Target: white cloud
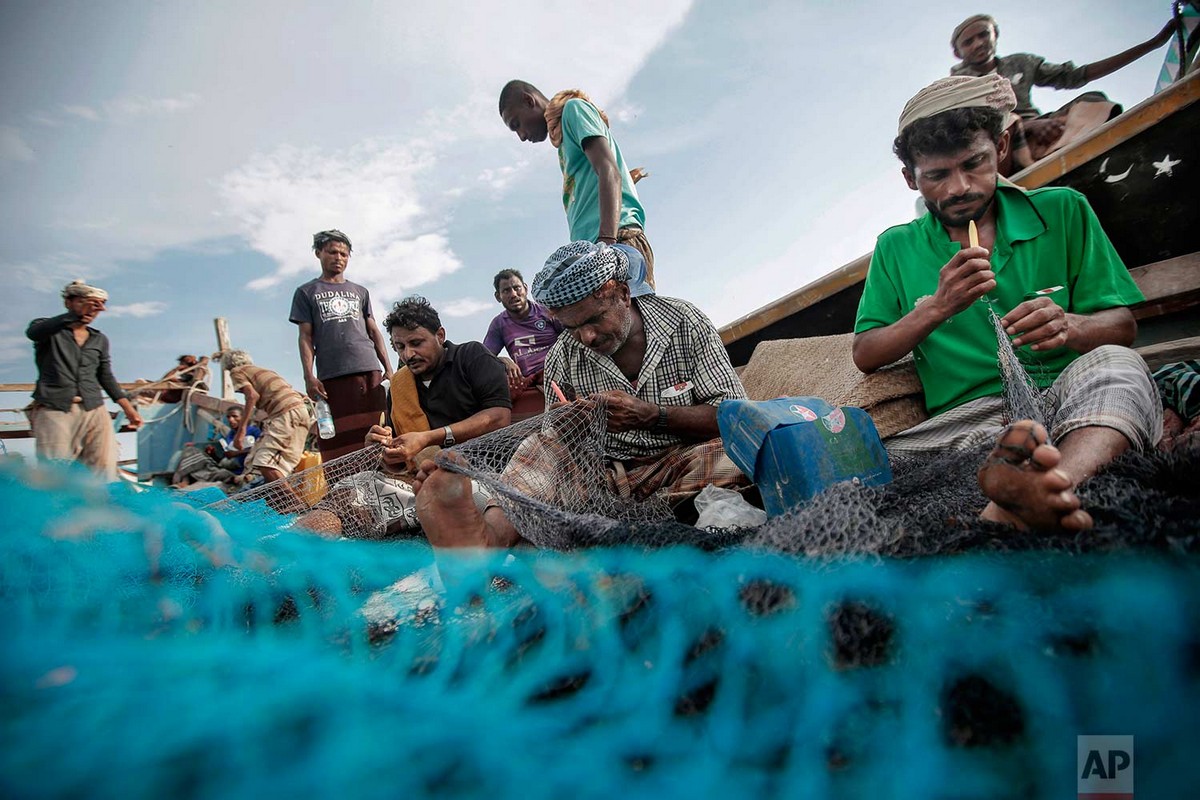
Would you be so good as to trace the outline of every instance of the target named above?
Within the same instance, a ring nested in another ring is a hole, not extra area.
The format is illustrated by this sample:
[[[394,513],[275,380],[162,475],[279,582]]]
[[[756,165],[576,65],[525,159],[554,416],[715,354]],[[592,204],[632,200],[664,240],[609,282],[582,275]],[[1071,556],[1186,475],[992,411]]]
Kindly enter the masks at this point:
[[[470,316],[491,309],[493,304],[473,298],[462,298],[442,304],[438,310],[440,315],[453,318]]]
[[[293,276],[312,274],[317,266],[309,247],[312,232],[331,227],[344,228],[356,244],[350,264],[351,278],[393,297],[460,269],[461,263],[451,250],[445,234],[420,200],[419,178],[436,163],[430,147],[419,139],[406,143],[369,141],[340,152],[327,153],[314,148],[283,147],[269,155],[256,158],[221,179],[219,189],[227,204],[227,212],[254,248],[275,260],[279,267],[272,273],[249,282],[250,289],[265,289]]]
[[[61,109],[63,113],[90,121],[99,121],[100,117],[99,113],[90,106],[82,105],[62,105]]]
[[[15,334],[0,334],[0,363],[9,363],[32,360],[32,349],[30,340],[23,335]]]
[[[42,258],[35,262],[24,262],[0,264],[0,274],[4,274],[15,284],[36,292],[58,294],[66,284],[75,279],[83,279],[94,284],[96,280],[105,276],[111,268],[98,262],[86,264],[82,257],[74,253],[60,252]]]
[[[515,165],[493,168],[486,168],[478,175],[478,181],[485,183],[495,191],[504,191],[512,182],[529,164],[528,160],[521,160]]]
[[[35,112],[28,115],[29,120],[37,124],[48,127],[58,127],[61,123],[48,114],[43,112]]]
[[[168,304],[161,301],[146,301],[123,305],[108,306],[106,312],[111,317],[126,317],[143,318],[162,314],[167,310]]]
[[[34,152],[30,146],[24,141],[19,132],[15,127],[5,125],[0,127],[0,160],[10,161],[29,162],[35,160]]]
[[[624,126],[628,126],[634,124],[638,118],[645,110],[639,105],[622,102],[606,110],[606,112],[611,120],[619,122]]]
[[[109,116],[115,118],[128,118],[176,113],[188,110],[197,105],[201,99],[200,95],[193,93],[187,93],[176,97],[150,98],[135,96],[119,98],[105,103],[104,107]]]

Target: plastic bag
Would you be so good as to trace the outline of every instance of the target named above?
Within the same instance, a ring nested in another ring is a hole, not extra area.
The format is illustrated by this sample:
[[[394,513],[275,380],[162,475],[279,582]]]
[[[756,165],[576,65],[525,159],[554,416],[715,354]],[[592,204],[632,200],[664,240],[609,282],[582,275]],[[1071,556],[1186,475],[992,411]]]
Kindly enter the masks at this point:
[[[754,507],[739,493],[733,490],[710,485],[704,488],[694,500],[699,517],[695,524],[697,528],[740,528],[759,527],[767,521],[767,515],[764,510]]]

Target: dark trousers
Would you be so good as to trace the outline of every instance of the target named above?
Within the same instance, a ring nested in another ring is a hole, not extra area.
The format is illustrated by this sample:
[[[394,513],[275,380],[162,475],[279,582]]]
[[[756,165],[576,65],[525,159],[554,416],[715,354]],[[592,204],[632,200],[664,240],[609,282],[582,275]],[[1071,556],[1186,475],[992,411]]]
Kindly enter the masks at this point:
[[[355,373],[322,380],[335,423],[336,435],[329,439],[319,439],[318,444],[323,463],[363,448],[366,435],[372,425],[378,424],[386,403],[386,394],[381,371]]]

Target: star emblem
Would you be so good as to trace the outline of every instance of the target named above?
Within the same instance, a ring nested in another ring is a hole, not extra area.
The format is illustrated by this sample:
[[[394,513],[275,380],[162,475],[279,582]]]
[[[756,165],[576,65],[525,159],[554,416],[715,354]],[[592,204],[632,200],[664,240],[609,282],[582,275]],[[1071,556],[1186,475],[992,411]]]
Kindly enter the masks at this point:
[[[1173,167],[1181,163],[1181,160],[1173,160],[1168,153],[1161,161],[1152,162],[1152,164],[1157,170],[1154,176],[1155,179],[1160,175],[1165,174],[1170,177],[1173,177]]]

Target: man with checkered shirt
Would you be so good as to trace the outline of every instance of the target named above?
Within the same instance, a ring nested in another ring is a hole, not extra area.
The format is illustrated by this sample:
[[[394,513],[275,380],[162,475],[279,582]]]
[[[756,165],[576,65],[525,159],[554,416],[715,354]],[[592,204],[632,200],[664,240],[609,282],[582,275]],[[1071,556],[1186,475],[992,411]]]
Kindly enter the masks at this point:
[[[606,244],[582,241],[558,248],[532,282],[533,294],[566,329],[545,360],[545,384],[558,386],[571,397],[603,399],[607,413],[607,431],[604,442],[609,487],[622,496],[644,499],[656,494],[674,506],[695,495],[706,485],[744,486],[750,483],[723,451],[717,423],[717,406],[726,399],[744,399],[745,393],[712,322],[692,304],[682,300],[651,295],[630,297],[628,262],[623,252]],[[508,547],[520,542],[521,536],[497,505],[480,514],[461,484],[466,478],[425,462],[417,486],[417,511],[430,542],[437,547]],[[557,452],[548,451],[542,461],[526,458],[520,467],[526,470],[557,469]]]

